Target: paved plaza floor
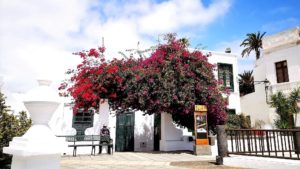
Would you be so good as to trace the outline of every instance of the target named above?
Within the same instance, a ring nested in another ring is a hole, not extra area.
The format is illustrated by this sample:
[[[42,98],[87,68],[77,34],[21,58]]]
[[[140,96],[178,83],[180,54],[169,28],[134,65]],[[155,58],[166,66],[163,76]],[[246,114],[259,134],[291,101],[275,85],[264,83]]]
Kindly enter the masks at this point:
[[[233,167],[218,166],[213,163],[216,160],[211,156],[195,156],[190,153],[186,152],[165,153],[149,152],[151,153],[128,152],[117,152],[112,155],[104,154],[94,156],[86,155],[80,155],[76,157],[70,156],[63,156],[61,162],[61,168],[64,169],[181,169],[185,169],[183,168],[192,169],[201,168],[206,169],[217,168],[215,169],[222,168],[233,169]]]

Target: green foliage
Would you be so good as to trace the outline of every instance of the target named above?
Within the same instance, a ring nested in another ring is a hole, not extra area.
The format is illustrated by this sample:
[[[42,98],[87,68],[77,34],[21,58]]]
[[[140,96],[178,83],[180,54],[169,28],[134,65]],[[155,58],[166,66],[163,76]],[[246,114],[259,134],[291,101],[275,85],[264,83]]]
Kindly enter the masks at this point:
[[[240,96],[243,96],[250,93],[254,92],[254,84],[253,71],[245,71],[241,74],[239,74],[239,84]]]
[[[262,49],[262,39],[266,32],[262,33],[262,35],[259,31],[256,35],[256,33],[248,33],[247,36],[247,38],[239,45],[245,47],[241,54],[243,58],[246,54],[246,56],[249,56],[252,51],[255,51],[256,59],[259,59],[260,55],[260,49]]]
[[[288,101],[291,107],[290,106],[291,112],[295,114],[300,112],[300,106],[299,108],[298,104],[300,101],[300,87],[295,89],[294,89],[289,96]]]
[[[233,114],[229,114],[228,117],[227,123],[226,124],[226,128],[231,129],[239,129],[240,127],[241,120],[240,119],[238,115]]]
[[[0,91],[0,164],[3,164],[10,163],[11,158],[12,157],[6,154],[3,154],[3,147],[5,147],[9,145],[9,141],[11,141],[13,137],[20,136],[22,136],[27,130],[31,125],[31,120],[27,117],[27,113],[24,111],[20,112],[19,115],[14,115],[10,112],[9,108],[10,107],[6,105],[5,100],[5,96]]]
[[[251,128],[251,123],[250,116],[246,116],[243,114],[238,115],[240,116],[241,122],[241,128],[243,129],[247,129]]]
[[[251,125],[250,116],[246,116],[243,114],[238,115],[234,114],[230,114],[229,113],[228,118],[226,125],[226,128],[231,129],[247,129],[251,128]]]
[[[293,128],[295,123],[293,119],[293,114],[299,113],[300,109],[297,103],[299,103],[300,101],[300,87],[295,89],[289,94],[289,96],[288,97],[284,95],[281,91],[271,96],[271,107],[274,107],[278,116],[278,117],[275,121],[275,126],[282,129]]]

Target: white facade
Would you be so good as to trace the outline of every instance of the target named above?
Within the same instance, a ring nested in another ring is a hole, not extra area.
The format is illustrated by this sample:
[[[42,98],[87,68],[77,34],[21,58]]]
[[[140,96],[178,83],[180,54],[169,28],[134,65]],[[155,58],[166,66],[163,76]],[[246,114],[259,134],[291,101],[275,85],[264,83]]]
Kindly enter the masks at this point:
[[[240,100],[240,96],[238,80],[238,72],[237,55],[235,54],[219,52],[211,52],[211,56],[208,59],[210,63],[215,64],[228,64],[232,65],[233,71],[233,79],[234,89],[231,93],[230,91],[229,100],[229,102],[227,108],[230,109],[234,109],[236,110],[236,114],[240,114],[241,112]],[[218,78],[218,70],[215,70],[214,73],[216,78]]]
[[[246,114],[251,116],[252,125],[254,125],[255,121],[260,120],[264,121],[268,125],[272,125],[276,116],[274,109],[270,107],[267,103],[267,98],[269,102],[269,100],[271,95],[278,91],[282,91],[287,94],[293,89],[300,86],[300,28],[296,28],[289,30],[273,35],[267,37],[263,39],[263,55],[256,61],[254,69],[254,81],[262,81],[266,79],[271,83],[266,91],[264,84],[259,84],[255,85],[255,92],[244,96],[241,99],[241,103],[242,111]],[[277,83],[276,68],[276,63],[281,62],[286,60],[288,71],[288,82]]]
[[[164,113],[161,116],[161,139],[159,142],[160,146],[160,150],[164,151],[185,150],[193,150],[194,141],[189,141],[189,139],[192,135],[192,133],[175,125],[172,121],[171,115]],[[134,112],[135,121],[134,119],[134,151],[154,151],[154,115],[143,115],[143,112]],[[235,109],[236,113],[240,113],[240,106],[238,85],[237,78],[238,74],[237,61],[237,56],[233,54],[228,53],[216,52],[211,52],[212,55],[209,58],[209,62],[213,64],[223,63],[232,65],[233,71],[234,91],[232,91],[229,97],[229,103],[228,108]],[[117,126],[116,124],[117,120],[115,112],[111,111],[108,105],[106,101],[100,105],[100,112],[95,113],[93,119],[93,127],[89,128],[85,130],[85,134],[99,134],[101,129],[103,125],[107,125],[110,130],[112,139],[114,140],[114,145],[116,145],[116,130]],[[73,135],[77,133],[72,126],[73,115],[72,110],[70,106],[66,104],[61,104],[57,110],[54,114],[49,124],[50,128],[53,130],[56,135]],[[78,153],[84,152],[85,153],[89,153],[90,149],[81,148]],[[70,148],[67,152],[67,154],[72,154],[72,149]],[[217,68],[214,73],[217,79],[218,76]],[[63,101],[66,103],[70,102],[70,100]]]
[[[172,120],[171,115],[164,112],[161,116],[161,139],[159,143],[160,145],[159,147],[161,151],[191,150],[192,152],[193,148],[194,142],[187,139],[192,136],[192,133],[185,129],[180,128],[173,123]],[[137,111],[139,112],[135,112],[134,129],[134,151],[154,151],[154,115],[143,115],[143,112]],[[212,53],[208,60],[211,63],[217,65],[219,63],[232,65],[233,71],[234,90],[230,93],[229,98],[229,103],[228,108],[235,110],[238,115],[241,112],[238,82],[238,76],[237,55],[229,53],[216,52],[210,51],[204,51],[204,53],[208,52]],[[115,112],[109,110],[108,102],[105,102],[100,105],[100,113],[95,113],[94,118],[94,123],[93,127],[86,130],[85,134],[99,134],[100,130],[103,125],[107,125],[111,132],[111,136],[114,141],[114,145],[116,145],[116,119]],[[72,126],[72,114],[69,108],[63,107],[63,113],[56,114],[57,116],[52,119],[51,123],[53,128],[57,128],[57,134],[70,134]],[[216,66],[214,73],[216,79],[218,76],[218,71]],[[63,124],[63,127],[58,127],[57,124]],[[64,132],[60,132],[60,128],[64,130]],[[89,148],[88,150],[85,152],[89,152]]]

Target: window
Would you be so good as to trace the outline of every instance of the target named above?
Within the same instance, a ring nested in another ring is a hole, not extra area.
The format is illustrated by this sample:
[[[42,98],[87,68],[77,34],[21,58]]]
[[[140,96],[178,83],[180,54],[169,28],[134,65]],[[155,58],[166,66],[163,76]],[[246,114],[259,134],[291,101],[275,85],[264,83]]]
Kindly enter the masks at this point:
[[[283,61],[275,63],[276,70],[277,82],[278,83],[289,82],[288,72],[287,61]]]
[[[88,112],[83,112],[82,110],[78,110],[78,112],[77,113],[73,115],[72,127],[76,129],[77,133],[77,135],[84,135],[84,133],[85,129],[86,129],[93,126],[93,120],[94,114],[92,110],[86,111]]]
[[[231,91],[234,91],[233,74],[233,69],[231,64],[228,64],[218,63],[218,80],[222,82],[223,86],[231,89]]]
[[[231,115],[235,115],[236,114],[236,110],[234,109],[227,109],[227,113]]]

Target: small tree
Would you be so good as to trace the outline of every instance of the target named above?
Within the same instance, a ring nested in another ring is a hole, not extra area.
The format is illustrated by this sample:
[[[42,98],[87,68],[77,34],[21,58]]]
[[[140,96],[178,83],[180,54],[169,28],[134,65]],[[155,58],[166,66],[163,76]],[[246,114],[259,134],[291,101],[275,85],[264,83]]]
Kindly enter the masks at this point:
[[[291,112],[294,114],[295,114],[295,119],[294,124],[297,124],[297,115],[300,111],[299,102],[300,104],[300,87],[295,89],[294,89],[289,96],[288,100],[290,107]]]
[[[271,106],[275,108],[278,115],[278,119],[275,120],[275,123],[276,127],[285,129],[286,128],[293,128],[295,125],[296,121],[293,120],[293,114],[298,114],[300,109],[298,105],[300,101],[300,87],[295,89],[289,94],[289,96],[288,97],[284,95],[281,91],[271,96]]]
[[[20,112],[19,115],[13,115],[10,111],[9,106],[6,105],[5,100],[5,96],[0,91],[0,169],[2,164],[4,165],[10,163],[11,158],[12,157],[6,154],[3,154],[3,147],[5,147],[9,145],[9,141],[11,141],[13,137],[20,136],[22,136],[28,129],[31,125],[31,120],[27,117],[27,113],[24,111]]]

